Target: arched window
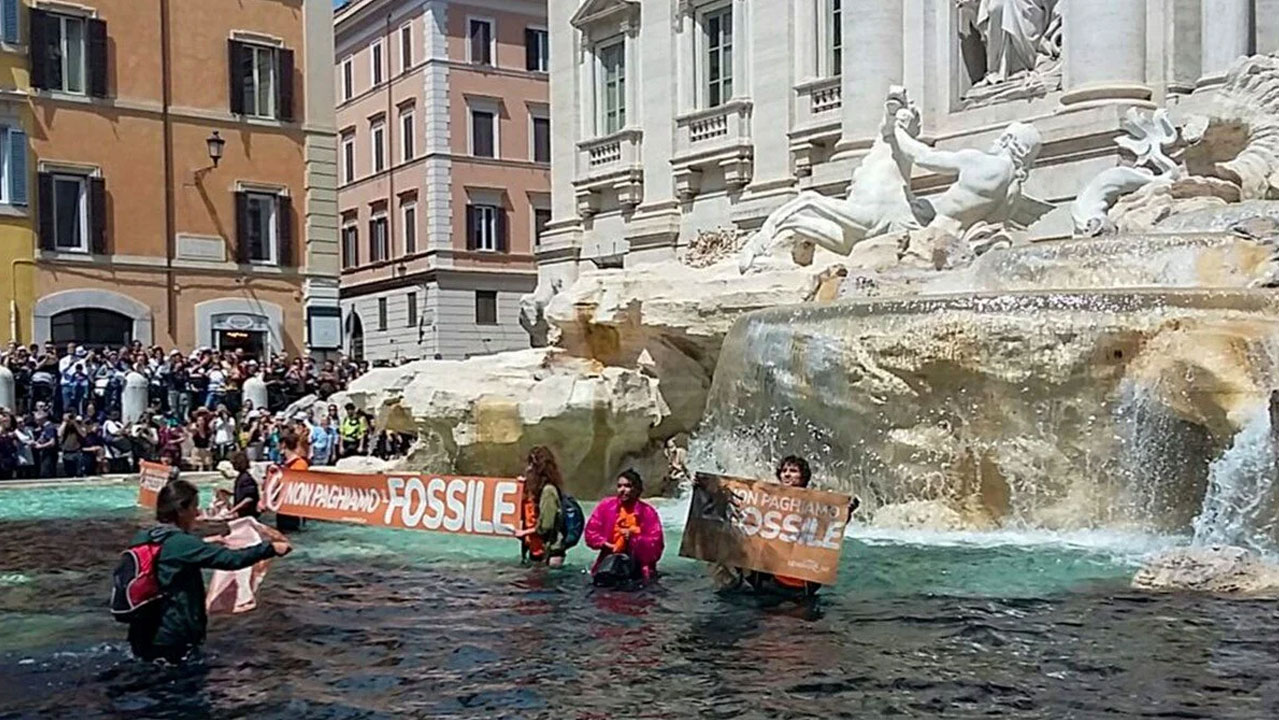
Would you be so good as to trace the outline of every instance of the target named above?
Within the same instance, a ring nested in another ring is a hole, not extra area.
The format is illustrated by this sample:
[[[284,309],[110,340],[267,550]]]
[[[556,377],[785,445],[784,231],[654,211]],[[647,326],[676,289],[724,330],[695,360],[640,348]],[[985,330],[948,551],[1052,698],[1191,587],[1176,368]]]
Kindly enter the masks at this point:
[[[346,324],[346,334],[349,344],[348,354],[350,359],[356,361],[362,361],[364,357],[364,339],[362,322],[358,314],[353,310],[348,316]]]
[[[58,346],[72,341],[78,345],[104,347],[117,347],[129,344],[133,339],[134,319],[125,315],[109,310],[95,308],[81,308],[61,312],[51,317],[50,332],[50,340]]]

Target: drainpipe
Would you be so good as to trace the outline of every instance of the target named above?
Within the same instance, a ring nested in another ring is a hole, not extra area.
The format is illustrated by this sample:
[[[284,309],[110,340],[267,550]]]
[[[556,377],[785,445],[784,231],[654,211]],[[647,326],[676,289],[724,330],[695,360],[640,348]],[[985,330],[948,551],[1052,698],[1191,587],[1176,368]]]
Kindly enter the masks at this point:
[[[15,342],[20,342],[19,335],[18,302],[17,304],[17,267],[20,265],[27,265],[33,267],[38,266],[33,258],[17,258],[12,261],[11,266],[11,287],[10,316],[10,325],[11,339]]]
[[[396,145],[392,139],[395,135],[393,131],[398,123],[398,118],[394,113],[393,85],[391,52],[392,30],[392,16],[389,12],[386,17],[383,46],[386,77],[385,95],[386,99],[386,145],[388,176],[387,223],[387,261],[391,260],[393,255],[392,251],[397,223],[394,173],[396,168]],[[400,138],[400,147],[403,147],[403,138]]]
[[[161,65],[162,73],[162,112],[164,173],[165,191],[166,296],[167,330],[172,342],[177,346],[177,302],[173,261],[176,253],[176,226],[174,188],[175,176],[173,154],[173,132],[171,115],[172,91],[170,0],[160,0]]]

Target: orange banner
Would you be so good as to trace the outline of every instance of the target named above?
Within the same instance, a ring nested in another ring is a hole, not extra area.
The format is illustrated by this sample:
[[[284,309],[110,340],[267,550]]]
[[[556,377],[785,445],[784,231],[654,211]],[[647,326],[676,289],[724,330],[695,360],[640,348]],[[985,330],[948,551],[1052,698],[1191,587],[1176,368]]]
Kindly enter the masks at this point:
[[[793,488],[777,484],[698,473],[679,555],[734,567],[792,577],[829,585],[836,579],[850,500],[849,496],[817,490]]]
[[[386,474],[354,474],[289,470],[271,466],[264,481],[264,506],[274,512],[305,518],[378,526],[468,534],[512,537],[518,526],[523,483],[514,479],[448,476],[410,473]]]
[[[144,508],[154,509],[157,504],[158,491],[168,482],[170,471],[170,466],[154,462],[140,461],[140,479],[137,505]]]

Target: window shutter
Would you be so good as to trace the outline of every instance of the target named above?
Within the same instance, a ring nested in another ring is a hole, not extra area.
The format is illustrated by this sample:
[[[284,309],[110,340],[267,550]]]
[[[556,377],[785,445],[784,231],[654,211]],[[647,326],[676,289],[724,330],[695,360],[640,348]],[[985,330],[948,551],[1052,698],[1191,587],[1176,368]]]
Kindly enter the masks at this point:
[[[107,250],[107,218],[105,180],[99,177],[92,177],[87,179],[89,187],[90,243],[90,249],[93,254],[105,254]]]
[[[466,250],[471,251],[476,250],[476,227],[477,223],[476,216],[476,209],[472,206],[468,205],[466,208]]]
[[[294,51],[286,49],[280,49],[277,54],[277,76],[278,80],[277,87],[277,119],[285,121],[294,121]]]
[[[248,198],[246,192],[236,192],[235,196],[236,214],[236,261],[241,264],[246,264],[250,263],[249,246],[247,235],[248,223]]]
[[[537,39],[536,34],[533,30],[526,28],[524,32],[525,39],[526,59],[526,70],[533,71],[538,69],[538,58]]]
[[[50,18],[49,13],[31,8],[29,12],[29,46],[28,51],[31,70],[30,83],[34,88],[43,89],[48,89],[49,81],[49,73],[48,69],[50,60],[49,36],[48,29]]]
[[[228,64],[230,110],[232,114],[242,115],[245,111],[244,81],[242,75],[246,54],[243,44],[235,40],[228,40],[229,56],[229,66]]]
[[[54,183],[52,173],[38,173],[38,223],[39,243],[40,249],[51,251],[56,249],[56,243],[54,227]]]
[[[293,246],[293,213],[291,197],[281,194],[277,199],[278,266],[282,267],[292,267],[296,265]]]
[[[9,190],[10,204],[22,206],[28,205],[27,134],[21,130],[11,128],[7,134],[10,155],[9,174]]]
[[[108,96],[108,75],[109,67],[107,23],[99,19],[88,19],[87,24],[87,69],[89,77],[88,91],[90,95],[104,98]]]
[[[12,44],[16,44],[20,41],[19,30],[19,0],[0,0],[0,21],[3,25],[3,39],[5,43]]]
[[[504,253],[509,252],[508,233],[508,224],[507,211],[503,208],[496,208],[496,248],[497,252]]]

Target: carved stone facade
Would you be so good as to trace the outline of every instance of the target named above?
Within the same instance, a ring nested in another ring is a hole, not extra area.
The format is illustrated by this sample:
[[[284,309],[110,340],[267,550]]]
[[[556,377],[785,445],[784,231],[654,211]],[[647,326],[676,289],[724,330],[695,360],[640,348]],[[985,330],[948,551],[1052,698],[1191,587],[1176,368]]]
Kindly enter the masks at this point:
[[[1023,192],[1054,207],[1028,230],[1033,239],[1071,236],[1074,229],[1070,205],[1091,180],[1108,169],[1133,162],[1113,139],[1125,133],[1127,112],[1167,106],[1175,119],[1208,106],[1235,57],[1279,48],[1279,0],[774,0],[683,0],[643,3],[632,0],[583,0],[550,7],[552,126],[556,138],[552,166],[553,219],[538,254],[540,280],[572,281],[580,267],[617,267],[673,258],[703,230],[732,226],[754,232],[773,211],[808,191],[840,198],[881,132],[889,87],[904,86],[920,111],[920,140],[943,151],[988,147],[1015,120],[1034,126],[1043,145]],[[950,187],[947,175],[916,166],[910,182],[915,195],[925,199]]]

